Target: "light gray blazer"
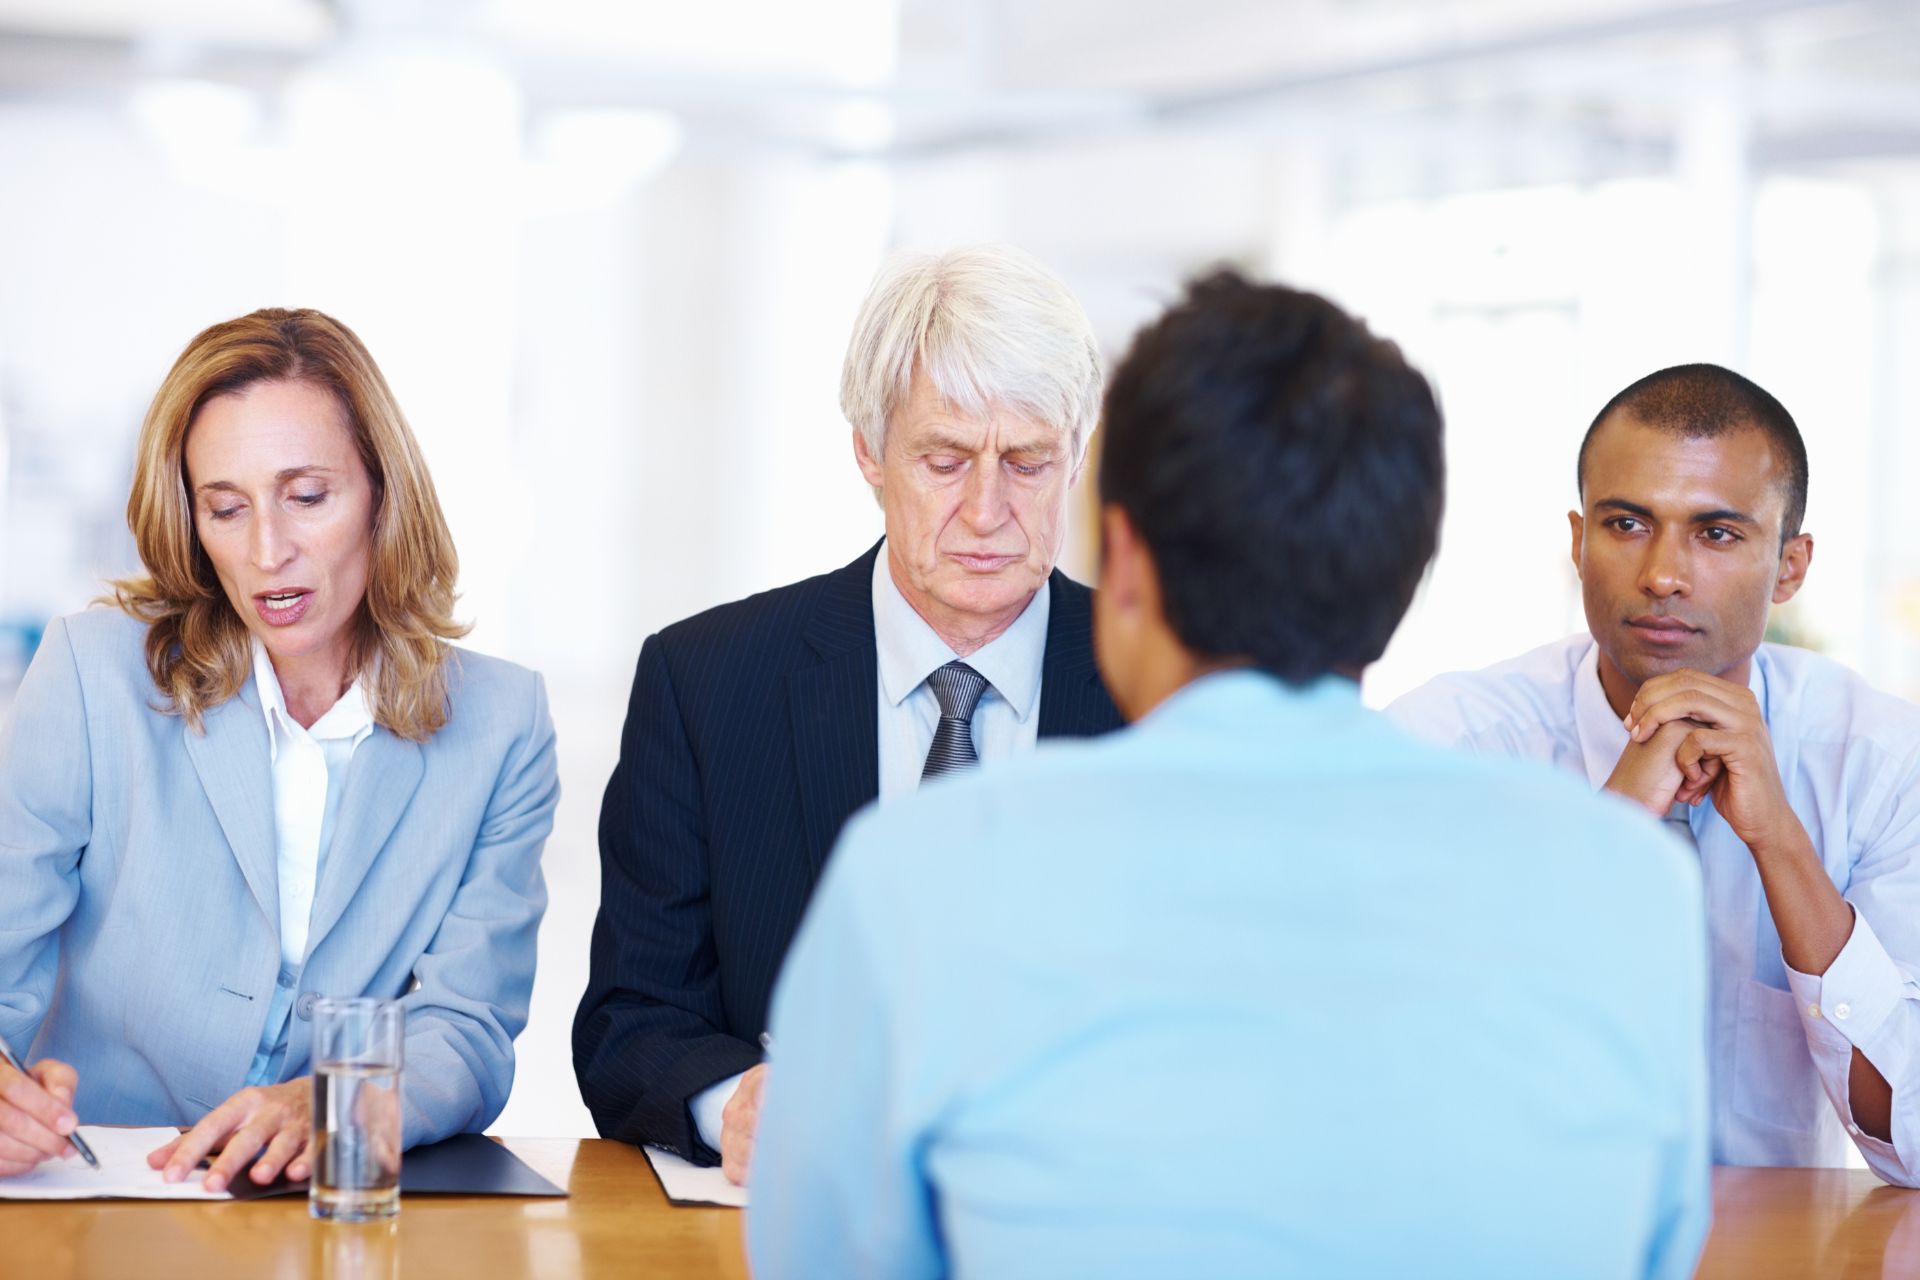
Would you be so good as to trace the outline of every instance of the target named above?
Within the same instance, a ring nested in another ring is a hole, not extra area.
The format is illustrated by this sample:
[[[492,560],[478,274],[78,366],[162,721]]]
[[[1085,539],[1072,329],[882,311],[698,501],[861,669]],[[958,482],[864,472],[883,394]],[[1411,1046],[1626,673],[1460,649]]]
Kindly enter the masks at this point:
[[[75,1107],[84,1123],[190,1125],[245,1084],[277,981],[296,988],[281,1079],[309,1073],[313,1000],[322,996],[402,997],[406,1010],[404,1125],[408,1145],[484,1128],[506,1103],[514,1068],[512,1041],[525,1024],[546,895],[539,860],[558,798],[554,737],[541,677],[513,664],[456,649],[448,723],[423,745],[376,727],[354,752],[316,888],[306,960],[296,971],[282,972],[268,735],[254,684],[204,716],[204,736],[163,711],[142,654],[145,625],[114,609],[98,608],[53,621],[22,683],[0,742],[0,1034],[31,1059],[50,1056],[72,1063],[81,1077]]]

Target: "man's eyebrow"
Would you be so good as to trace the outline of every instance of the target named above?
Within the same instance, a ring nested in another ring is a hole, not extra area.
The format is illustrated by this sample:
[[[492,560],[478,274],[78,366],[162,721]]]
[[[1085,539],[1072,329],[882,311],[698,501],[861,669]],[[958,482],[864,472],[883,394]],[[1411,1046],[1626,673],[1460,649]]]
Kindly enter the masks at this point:
[[[1062,443],[1057,437],[1045,437],[1043,438],[1032,438],[1008,443],[1003,452],[1021,454],[1051,454],[1059,451]]]
[[[949,452],[970,456],[978,452],[982,446],[979,440],[964,440],[951,434],[935,429],[912,440],[911,447],[916,450]],[[1007,441],[999,452],[1006,454],[1045,455],[1058,452],[1061,446],[1057,439],[1037,436],[1033,438]]]
[[[1692,524],[1738,523],[1757,528],[1761,527],[1759,520],[1751,514],[1734,509],[1724,508],[1692,513],[1688,518]],[[1594,505],[1598,509],[1618,511],[1651,521],[1655,515],[1648,507],[1618,498],[1608,498],[1597,501]]]
[[[280,483],[310,475],[333,475],[333,469],[319,464],[308,464],[283,469],[276,473],[276,482]],[[217,480],[204,483],[196,487],[196,492],[223,491],[239,493],[243,491],[239,485],[225,480]]]
[[[1760,524],[1759,520],[1750,514],[1732,509],[1717,509],[1695,513],[1690,518],[1690,522],[1697,524],[1739,523],[1758,528]]]
[[[1653,518],[1653,512],[1647,507],[1618,498],[1599,499],[1594,505],[1598,510],[1616,510],[1649,520]]]
[[[970,454],[977,448],[977,442],[963,440],[936,427],[916,435],[910,442],[911,447],[918,450],[940,451]]]

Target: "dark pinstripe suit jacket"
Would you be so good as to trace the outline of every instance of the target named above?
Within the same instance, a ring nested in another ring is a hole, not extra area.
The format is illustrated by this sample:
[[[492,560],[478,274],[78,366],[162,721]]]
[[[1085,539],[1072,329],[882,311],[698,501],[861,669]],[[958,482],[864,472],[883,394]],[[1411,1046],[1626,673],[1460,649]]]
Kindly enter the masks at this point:
[[[600,819],[602,901],[592,940],[590,981],[573,1028],[573,1053],[583,1096],[603,1136],[666,1147],[703,1164],[717,1161],[694,1130],[687,1103],[706,1087],[757,1064],[773,981],[842,823],[878,793],[877,660],[870,587],[877,547],[840,570],[707,611],[651,636],[642,647],[616,769],[606,792]],[[1049,582],[1051,596],[1038,725],[1040,737],[1091,735],[1119,727],[1121,719],[1099,678],[1091,652],[1091,592],[1056,571]]]

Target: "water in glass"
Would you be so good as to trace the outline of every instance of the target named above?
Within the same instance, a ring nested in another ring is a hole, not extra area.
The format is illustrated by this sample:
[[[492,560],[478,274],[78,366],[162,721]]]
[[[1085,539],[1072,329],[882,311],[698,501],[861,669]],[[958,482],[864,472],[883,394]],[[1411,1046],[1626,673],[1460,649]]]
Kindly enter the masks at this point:
[[[317,1063],[314,1075],[314,1173],[310,1199],[313,1216],[345,1221],[369,1221],[391,1217],[397,1212],[401,1133],[398,1070],[391,1066],[370,1066],[345,1062]]]

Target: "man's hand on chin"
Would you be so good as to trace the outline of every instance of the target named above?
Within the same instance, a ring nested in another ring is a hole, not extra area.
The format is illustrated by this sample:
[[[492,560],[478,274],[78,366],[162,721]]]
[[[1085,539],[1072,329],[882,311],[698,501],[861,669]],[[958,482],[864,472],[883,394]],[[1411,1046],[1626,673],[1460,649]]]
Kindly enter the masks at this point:
[[[767,1067],[761,1063],[745,1072],[723,1111],[721,1142],[722,1172],[728,1180],[738,1185],[745,1185],[748,1177]]]
[[[1630,740],[1604,789],[1633,801],[1655,817],[1664,818],[1677,798],[1692,803],[1707,790],[1711,782],[1691,784],[1679,758],[1682,745],[1696,725],[1684,720],[1675,720],[1649,732],[1645,740]],[[1711,761],[1697,767],[1701,773],[1718,767]]]
[[[1787,799],[1761,708],[1749,687],[1686,669],[1651,679],[1641,686],[1627,716],[1631,740],[1651,744],[1679,725],[1687,729],[1676,747],[1677,764],[1685,778],[1681,799],[1711,792],[1716,810],[1748,848],[1758,853],[1777,846],[1805,843],[1804,832]]]

